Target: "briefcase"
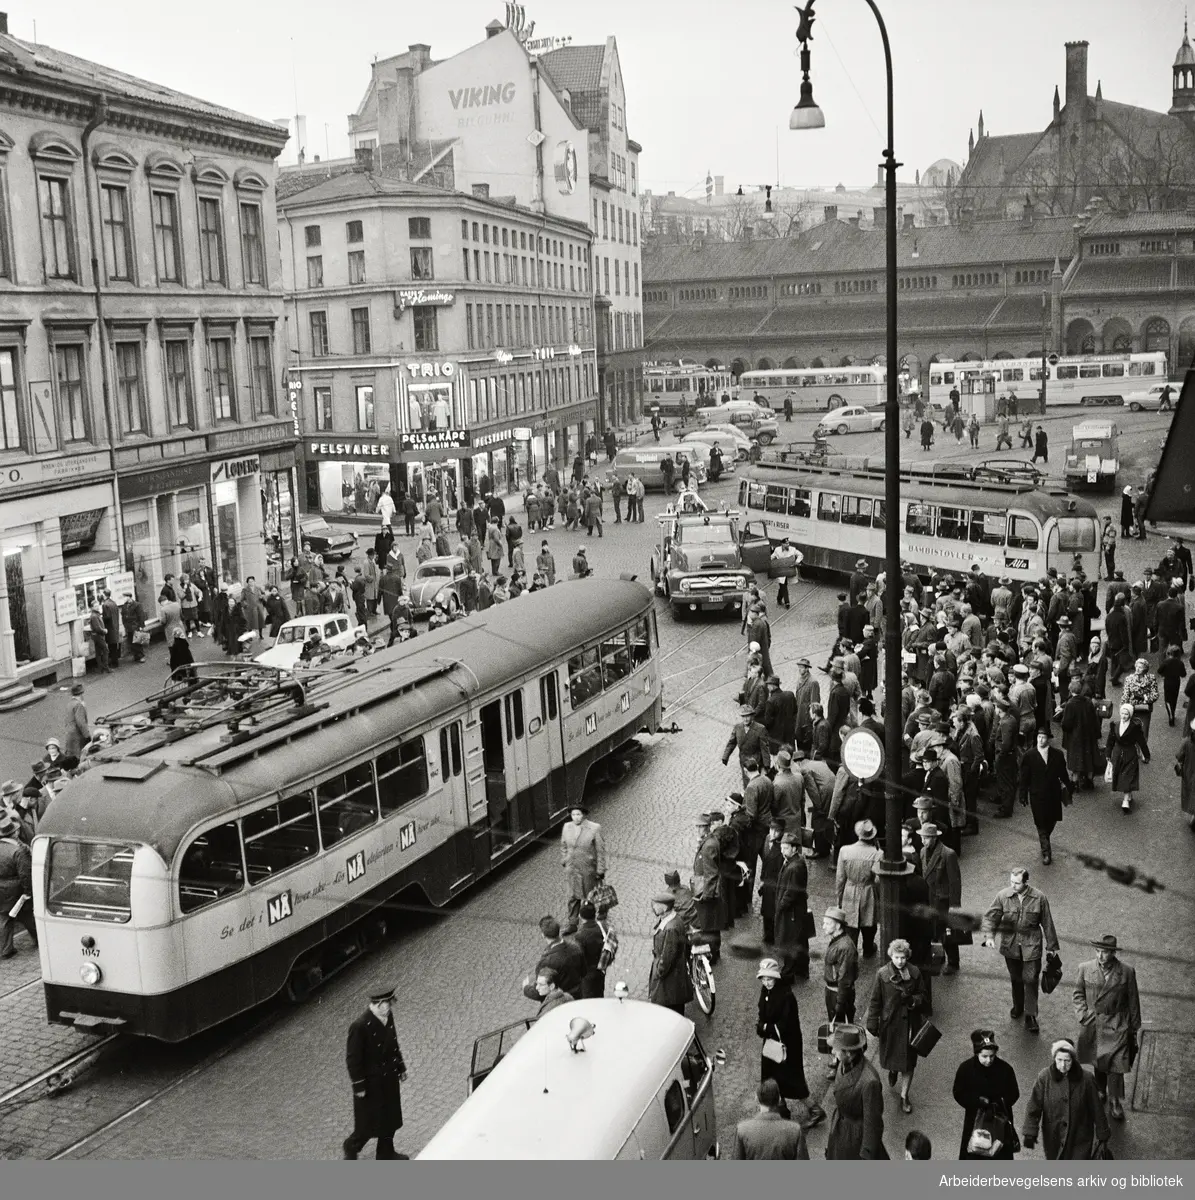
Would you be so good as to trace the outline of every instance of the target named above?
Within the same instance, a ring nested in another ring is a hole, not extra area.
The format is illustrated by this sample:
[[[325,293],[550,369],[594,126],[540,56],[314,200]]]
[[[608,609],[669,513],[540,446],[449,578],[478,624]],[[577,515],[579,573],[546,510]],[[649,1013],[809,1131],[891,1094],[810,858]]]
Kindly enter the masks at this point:
[[[830,1054],[832,1051],[832,1026],[828,1023],[823,1023],[818,1026],[817,1033],[817,1049],[820,1054]]]
[[[926,973],[932,976],[939,976],[946,962],[946,956],[943,944],[939,942],[931,942],[930,946],[929,959],[924,968]]]
[[[942,1036],[940,1030],[927,1019],[917,1032],[910,1038],[910,1047],[919,1057],[928,1057]]]

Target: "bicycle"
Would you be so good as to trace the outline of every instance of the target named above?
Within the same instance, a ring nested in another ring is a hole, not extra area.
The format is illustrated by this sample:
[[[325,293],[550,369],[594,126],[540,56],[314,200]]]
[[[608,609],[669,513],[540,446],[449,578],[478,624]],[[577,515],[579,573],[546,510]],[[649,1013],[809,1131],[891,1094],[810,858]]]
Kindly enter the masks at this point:
[[[707,1017],[712,1016],[716,1005],[716,986],[712,963],[712,948],[708,934],[695,930],[690,932],[690,956],[689,971],[694,993],[694,997],[701,1010]]]

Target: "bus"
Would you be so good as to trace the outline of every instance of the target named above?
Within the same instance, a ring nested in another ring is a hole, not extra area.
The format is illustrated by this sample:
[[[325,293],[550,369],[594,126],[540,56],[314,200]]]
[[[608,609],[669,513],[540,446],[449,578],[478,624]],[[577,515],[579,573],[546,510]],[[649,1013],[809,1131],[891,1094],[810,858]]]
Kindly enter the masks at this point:
[[[733,379],[729,368],[721,366],[707,367],[692,363],[647,364],[644,369],[644,385],[647,411],[657,410],[660,416],[684,417],[695,415],[698,410],[715,406],[724,395],[729,396],[732,390]]]
[[[444,905],[557,826],[583,797],[588,774],[643,730],[658,728],[663,694],[652,593],[637,581],[574,580],[464,618],[428,634],[338,665],[285,672],[250,663],[196,664],[195,674],[107,719],[113,743],[53,799],[33,839],[33,900],[48,1021],[178,1043],[281,994],[296,1002],[385,937],[391,904],[405,892],[419,904]]]
[[[743,373],[739,380],[739,397],[747,399],[759,397],[759,401],[778,413],[783,411],[786,398],[791,398],[793,411],[825,411],[846,405],[858,404],[868,406],[882,405],[885,399],[886,369],[880,366],[862,365],[834,368],[757,370]]]
[[[902,472],[900,509],[901,555],[920,576],[935,572],[967,573],[976,563],[986,576],[1023,583],[1043,578],[1051,566],[1065,577],[1077,556],[1089,578],[1099,578],[1100,521],[1094,506],[1085,500],[1041,488],[1030,482],[987,482]],[[819,569],[849,575],[862,557],[873,571],[885,569],[885,471],[773,463],[753,465],[741,481],[739,503],[745,511],[744,538],[765,538],[773,547],[786,538],[804,555],[803,570]]]
[[[1144,389],[1154,382],[1164,382],[1167,377],[1166,355],[1162,352],[1058,356],[1056,362],[1045,362],[1046,406],[1123,406],[1125,393]],[[950,391],[957,386],[961,397],[985,394],[994,396],[1016,391],[1022,415],[1029,405],[1036,405],[1043,378],[1042,356],[1029,358],[976,361],[938,361],[929,367],[929,400],[932,407],[942,409],[948,404]]]

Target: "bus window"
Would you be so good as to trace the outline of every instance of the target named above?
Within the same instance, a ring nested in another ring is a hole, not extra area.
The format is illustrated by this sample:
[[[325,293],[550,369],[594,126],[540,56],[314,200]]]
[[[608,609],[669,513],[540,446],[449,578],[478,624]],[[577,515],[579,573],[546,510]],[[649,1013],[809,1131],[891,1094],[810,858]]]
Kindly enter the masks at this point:
[[[808,489],[798,488],[790,488],[788,499],[788,515],[807,518],[811,515],[810,494]]]
[[[939,513],[937,537],[953,540],[966,540],[968,525],[968,511],[963,509],[950,507],[941,507]]]
[[[751,483],[748,488],[747,507],[761,510],[765,510],[767,486],[760,483]]]
[[[601,650],[603,674],[605,686],[610,687],[628,676],[632,669],[625,631],[603,641]]]
[[[942,382],[948,385],[953,385],[956,381],[956,373],[953,371],[943,371]]]
[[[910,503],[908,507],[906,522],[906,531],[911,534],[915,534],[934,537],[936,527],[937,511],[935,506]]]
[[[571,706],[575,709],[602,691],[602,681],[598,648],[590,648],[569,660],[569,685]]]
[[[853,496],[843,496],[841,523],[845,525],[855,525],[870,526],[870,515],[871,499]]]
[[[1059,549],[1063,551],[1078,552],[1087,552],[1096,550],[1096,526],[1094,521],[1089,518],[1062,517],[1058,519],[1059,535]]]
[[[841,501],[841,496],[824,493],[819,493],[818,504],[818,519],[835,522],[840,521]]]
[[[781,485],[767,485],[764,506],[765,511],[774,513],[785,514],[787,510],[787,489]]]
[[[1060,364],[1057,368],[1056,378],[1060,380],[1065,379],[1074,379],[1078,378],[1078,367],[1073,364]]]
[[[1006,533],[1007,517],[1003,512],[987,512],[976,510],[971,513],[970,534],[970,541],[982,544],[1003,545]]]
[[[1012,382],[1023,381],[1024,377],[1024,372],[1022,368],[1010,368],[1002,370],[1002,378],[1003,382]]]
[[[246,867],[250,884],[262,882],[313,856],[318,852],[319,843],[311,793],[303,793],[279,801],[244,817],[242,822]]]
[[[1123,377],[1125,373],[1123,362],[1105,363],[1102,368],[1102,374],[1104,378],[1115,377]]]
[[[1100,364],[1079,364],[1079,379],[1101,378],[1101,369]]]
[[[886,524],[885,501],[877,499],[873,501],[872,527],[876,529],[884,529]]]
[[[1038,527],[1033,518],[1027,516],[1011,515],[1009,519],[1009,527],[1007,545],[1011,548],[1037,549],[1039,543]]]
[[[324,847],[329,847],[353,833],[375,823],[378,818],[371,764],[363,763],[318,785],[316,791],[321,836]],[[446,730],[442,732],[444,779],[448,774]]]
[[[235,821],[206,831],[195,839],[182,856],[179,872],[179,899],[181,912],[189,913],[241,891],[244,885],[240,834]]]
[[[378,791],[382,816],[386,816],[426,794],[428,790],[428,774],[423,741],[420,736],[404,742],[380,755],[376,761]]]
[[[631,659],[635,668],[650,660],[651,655],[650,632],[646,620],[642,620],[635,623],[629,631]]]

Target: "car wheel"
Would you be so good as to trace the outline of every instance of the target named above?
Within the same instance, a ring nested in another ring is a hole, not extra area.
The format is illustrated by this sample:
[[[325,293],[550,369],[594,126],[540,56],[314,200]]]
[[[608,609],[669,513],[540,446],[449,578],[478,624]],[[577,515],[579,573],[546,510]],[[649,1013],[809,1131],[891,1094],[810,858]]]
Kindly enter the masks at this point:
[[[1138,402],[1133,402],[1129,404],[1130,411],[1135,412],[1141,411],[1141,406]]]
[[[884,419],[881,419],[879,423],[876,427],[876,430],[881,432],[885,430],[886,422]]]
[[[848,426],[845,424],[839,424],[836,428],[834,432],[839,435],[845,435],[848,431]]]
[[[758,436],[758,440],[761,445],[766,446],[770,445],[774,439],[774,435],[770,433],[762,433]]]

